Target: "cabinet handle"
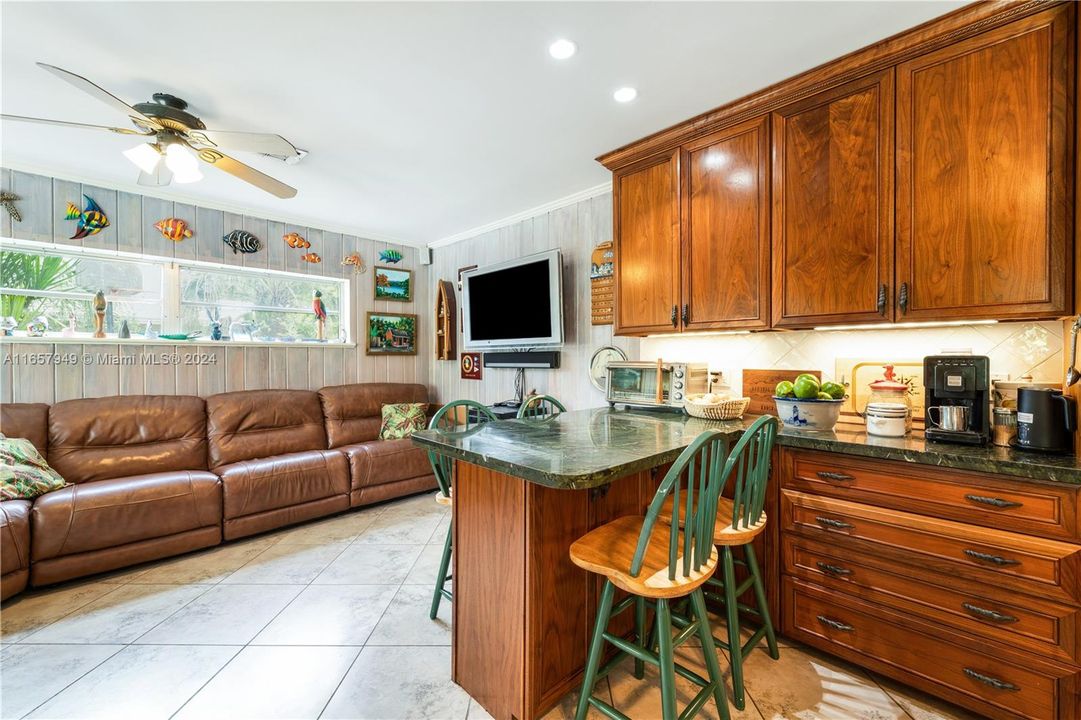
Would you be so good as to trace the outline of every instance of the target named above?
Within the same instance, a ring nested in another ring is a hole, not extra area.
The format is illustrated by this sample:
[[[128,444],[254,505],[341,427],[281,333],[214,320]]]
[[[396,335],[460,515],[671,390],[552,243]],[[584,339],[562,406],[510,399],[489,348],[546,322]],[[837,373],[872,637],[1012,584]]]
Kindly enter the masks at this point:
[[[967,602],[962,602],[962,608],[979,618],[991,620],[1000,623],[1009,623],[1018,622],[1018,618],[1016,617],[980,607]]]
[[[852,570],[840,566],[819,561],[815,563],[821,571],[827,574],[835,576],[846,576],[852,574]]]
[[[683,324],[689,324],[689,305],[685,303],[682,307],[681,319]]]
[[[823,479],[837,481],[850,481],[856,479],[852,476],[841,472],[825,471],[817,471],[817,476]]]
[[[998,508],[1011,508],[1022,507],[1024,503],[1006,500],[999,498],[970,494],[966,494],[964,499],[977,503],[992,506]]]
[[[886,312],[887,292],[887,285],[883,283],[879,289],[877,300],[877,308],[878,312],[881,316],[885,316]]]
[[[845,529],[854,528],[855,526],[849,523],[825,517],[818,516],[814,519],[821,525],[838,529]]]
[[[966,667],[963,671],[965,675],[972,679],[987,685],[997,690],[1002,690],[1015,692],[1020,690],[1019,686],[1009,682],[1001,680]]]
[[[670,318],[671,323],[673,327],[677,327],[678,321],[678,305],[673,305],[671,309]]]
[[[816,619],[822,624],[833,629],[848,632],[853,630],[853,626],[830,618],[823,615],[817,615]]]
[[[1020,561],[986,553],[970,549],[963,549],[964,554],[974,559],[992,563],[1001,567],[1005,566],[1020,565]]]
[[[903,314],[907,314],[909,302],[909,291],[907,282],[903,282],[900,287],[898,300],[899,306]]]

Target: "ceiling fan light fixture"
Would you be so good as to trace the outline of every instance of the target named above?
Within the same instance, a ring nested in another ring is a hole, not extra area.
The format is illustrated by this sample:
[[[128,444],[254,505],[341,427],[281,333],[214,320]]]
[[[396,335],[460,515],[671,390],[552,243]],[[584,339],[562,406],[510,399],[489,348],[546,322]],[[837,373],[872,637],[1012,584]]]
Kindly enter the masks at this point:
[[[203,176],[198,167],[198,161],[194,153],[182,143],[172,143],[167,146],[165,156],[165,163],[172,172],[174,181],[178,183],[189,183],[201,180]]]
[[[196,182],[203,179],[203,175],[197,166],[174,171],[173,179],[176,183],[183,184]]]
[[[127,150],[122,153],[126,158],[142,171],[148,174],[153,174],[161,159],[160,153],[154,145],[143,143]]]

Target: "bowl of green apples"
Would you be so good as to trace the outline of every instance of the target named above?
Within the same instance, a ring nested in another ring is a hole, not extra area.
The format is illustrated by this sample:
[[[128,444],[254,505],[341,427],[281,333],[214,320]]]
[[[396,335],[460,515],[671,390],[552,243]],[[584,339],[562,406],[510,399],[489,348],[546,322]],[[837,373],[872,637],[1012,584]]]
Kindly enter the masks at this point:
[[[816,431],[830,431],[837,423],[844,400],[845,390],[844,386],[838,383],[828,381],[823,383],[813,375],[806,373],[799,375],[791,381],[781,381],[775,388],[774,397],[778,417],[786,427],[799,430]]]

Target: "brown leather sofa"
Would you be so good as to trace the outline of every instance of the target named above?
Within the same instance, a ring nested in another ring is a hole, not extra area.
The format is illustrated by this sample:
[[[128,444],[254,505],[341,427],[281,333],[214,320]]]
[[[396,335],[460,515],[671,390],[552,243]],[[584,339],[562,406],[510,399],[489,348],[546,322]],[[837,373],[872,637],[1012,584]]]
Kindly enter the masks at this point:
[[[227,540],[437,487],[425,454],[406,440],[378,441],[382,404],[428,401],[423,385],[382,383],[328,387],[319,392],[277,390],[224,393],[204,399],[187,396],[125,396],[67,401],[51,406],[36,404],[0,404],[0,433],[30,439],[70,485],[34,500],[0,502],[0,558],[3,600],[30,585],[45,585],[211,546]]]
[[[350,506],[357,507],[435,488],[437,484],[426,453],[407,439],[379,441],[383,404],[412,403],[428,403],[427,387],[418,384],[368,383],[325,387],[319,391],[329,447],[340,451],[348,459],[350,474]]]

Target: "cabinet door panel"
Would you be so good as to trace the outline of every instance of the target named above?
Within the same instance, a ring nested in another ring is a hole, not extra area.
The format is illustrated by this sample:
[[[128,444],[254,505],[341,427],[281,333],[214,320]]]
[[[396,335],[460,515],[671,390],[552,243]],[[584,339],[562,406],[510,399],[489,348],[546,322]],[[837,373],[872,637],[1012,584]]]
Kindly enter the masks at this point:
[[[684,330],[734,328],[765,328],[769,326],[769,257],[768,116],[715,133],[684,148],[682,157],[683,181],[683,286],[682,301],[686,310],[682,326]]]
[[[616,276],[616,334],[639,334],[674,330],[673,311],[679,301],[679,152],[668,154],[614,173],[614,192]]]
[[[1038,317],[1065,314],[1069,279],[1068,234],[1071,220],[1067,212],[1070,185],[1067,130],[1072,124],[1072,8],[1064,5],[899,65],[897,72],[898,158],[898,282],[907,284],[907,307],[899,306],[899,319],[942,319],[976,317]]]
[[[893,319],[888,298],[893,272],[893,73],[889,70],[792,104],[773,113],[773,325],[791,327]]]

